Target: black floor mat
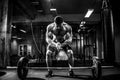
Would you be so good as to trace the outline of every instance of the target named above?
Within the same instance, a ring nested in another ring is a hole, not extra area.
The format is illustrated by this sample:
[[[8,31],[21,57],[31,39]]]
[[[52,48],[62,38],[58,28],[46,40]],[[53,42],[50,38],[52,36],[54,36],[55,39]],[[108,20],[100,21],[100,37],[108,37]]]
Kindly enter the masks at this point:
[[[1,72],[0,70],[0,77],[6,74],[6,72]]]

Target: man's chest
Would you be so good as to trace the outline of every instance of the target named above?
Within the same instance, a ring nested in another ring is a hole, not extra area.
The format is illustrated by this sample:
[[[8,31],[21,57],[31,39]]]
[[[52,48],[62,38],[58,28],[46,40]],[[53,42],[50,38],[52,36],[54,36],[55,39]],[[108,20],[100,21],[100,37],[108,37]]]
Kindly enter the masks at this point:
[[[63,37],[67,32],[68,31],[64,28],[53,28],[52,32],[54,35]]]

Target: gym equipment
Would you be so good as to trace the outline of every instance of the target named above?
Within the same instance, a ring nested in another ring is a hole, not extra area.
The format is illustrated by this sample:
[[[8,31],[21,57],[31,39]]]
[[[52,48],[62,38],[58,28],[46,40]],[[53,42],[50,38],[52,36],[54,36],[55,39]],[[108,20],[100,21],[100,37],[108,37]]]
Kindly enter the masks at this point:
[[[19,78],[21,79],[25,79],[28,73],[27,65],[29,60],[27,58],[23,57],[21,57],[18,62],[17,67],[17,73]]]
[[[93,59],[93,65],[90,67],[72,67],[73,71],[75,69],[91,69],[93,78],[94,80],[98,80],[101,76],[102,75],[102,71],[101,64],[98,58],[99,57],[94,56]],[[17,71],[18,77],[23,80],[24,79],[26,78],[28,73],[28,69],[30,69],[30,67],[28,67],[29,60],[25,57],[21,57],[18,62],[17,68],[18,66]],[[55,69],[60,69],[62,68],[54,67],[52,68]],[[71,77],[75,75],[70,75]]]
[[[92,56],[92,59],[93,63],[91,67],[79,67],[75,68],[77,67],[72,67],[73,71],[75,69],[91,69],[93,78],[96,80],[97,80],[101,77],[102,73],[101,63],[100,62],[98,57],[94,56]],[[26,57],[21,57],[18,62],[17,68],[18,67],[17,69],[18,77],[23,80],[24,79],[26,78],[28,73],[28,69],[30,69],[30,67],[28,67],[28,65],[30,62],[30,60]],[[81,31],[78,32],[81,34],[82,34],[82,39],[84,36],[84,34],[88,33],[88,29],[87,31],[85,27],[81,27],[80,31],[81,29]],[[63,53],[58,55],[60,60],[62,60],[64,58],[66,61],[67,57],[63,56],[65,52],[61,50],[60,54],[61,53]],[[55,68],[58,69],[60,68],[53,67],[54,70]],[[69,76],[73,76],[75,75],[71,75]]]
[[[91,69],[93,78],[96,80],[97,80],[101,77],[102,73],[101,62],[100,64],[99,58],[95,56],[91,56],[92,58],[92,66],[88,67],[75,67],[71,68],[74,70],[75,69]],[[21,57],[19,61],[18,60],[18,65],[16,66],[18,66],[17,70],[18,76],[20,79],[25,79],[28,73],[28,69],[30,69],[30,67],[28,67],[28,63],[29,64],[31,60],[30,60],[26,57]],[[60,50],[57,52],[61,52],[60,53],[57,57],[56,55],[58,62],[60,60],[64,60],[62,59],[67,60],[68,58],[65,54],[64,50],[63,50],[61,48],[57,50]],[[82,34],[83,38],[84,36],[87,32],[85,31],[89,31],[85,29],[87,28],[82,28],[84,29],[80,29],[82,30],[78,33]],[[86,43],[87,47],[91,47],[91,45],[87,46],[89,45],[87,44]],[[60,68],[53,67],[53,69],[58,69]],[[75,75],[70,75],[71,77]],[[86,48],[85,46],[84,48]],[[83,53],[85,53],[84,51]]]
[[[100,61],[98,61],[98,57],[93,57],[93,63],[92,70],[92,74],[94,79],[97,80],[101,77],[102,73],[102,70]]]
[[[98,57],[96,55],[96,41],[95,43],[96,39],[96,33],[94,29],[94,27],[90,28],[86,26],[85,27],[85,22],[84,24],[80,24],[80,26],[78,32],[81,38],[82,37],[83,38],[81,42],[83,42],[82,51],[83,49],[82,54],[85,55],[83,56],[84,60],[84,64],[85,62],[86,57],[85,56],[89,56],[88,57],[88,59],[91,60],[92,58],[92,67],[88,67],[92,70],[92,75],[94,79],[94,80],[98,80],[101,76],[102,75],[102,71],[101,64]],[[93,39],[90,39],[90,37],[92,34]],[[81,21],[84,22],[86,21]],[[91,53],[93,54],[90,54]]]

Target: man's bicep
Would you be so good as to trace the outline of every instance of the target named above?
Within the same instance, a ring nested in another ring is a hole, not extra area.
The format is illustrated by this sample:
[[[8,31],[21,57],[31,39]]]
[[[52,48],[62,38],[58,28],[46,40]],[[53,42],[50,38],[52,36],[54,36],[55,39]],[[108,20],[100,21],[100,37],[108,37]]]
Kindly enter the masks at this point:
[[[46,41],[49,42],[52,40],[52,36],[51,32],[46,32]]]
[[[46,42],[49,43],[48,31],[47,33],[46,31]]]
[[[46,33],[46,42],[50,43],[48,42],[51,40],[50,35],[50,26],[47,26]]]
[[[72,33],[69,33],[69,41],[72,42]]]
[[[72,32],[72,30],[71,26],[68,32],[69,38],[70,39],[72,39],[73,36]]]
[[[64,36],[65,42],[72,42],[72,37],[71,33],[68,32],[65,36],[65,38]]]
[[[72,37],[73,36],[72,29],[71,27],[70,29],[69,33],[70,31],[70,36]]]
[[[48,36],[48,31],[46,31],[46,41],[49,37]]]

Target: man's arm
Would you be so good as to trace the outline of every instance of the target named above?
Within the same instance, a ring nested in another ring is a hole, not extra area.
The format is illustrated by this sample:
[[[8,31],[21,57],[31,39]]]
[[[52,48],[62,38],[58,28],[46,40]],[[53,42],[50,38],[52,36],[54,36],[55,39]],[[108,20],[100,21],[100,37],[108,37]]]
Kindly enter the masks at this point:
[[[65,40],[63,44],[71,44],[72,42],[72,38],[73,34],[72,33],[72,29],[70,25],[68,28],[68,32],[67,33],[64,37]]]
[[[55,36],[51,31],[51,26],[48,25],[47,27],[46,34],[46,41],[47,43],[52,45],[56,45],[55,41],[54,43],[55,37]]]

